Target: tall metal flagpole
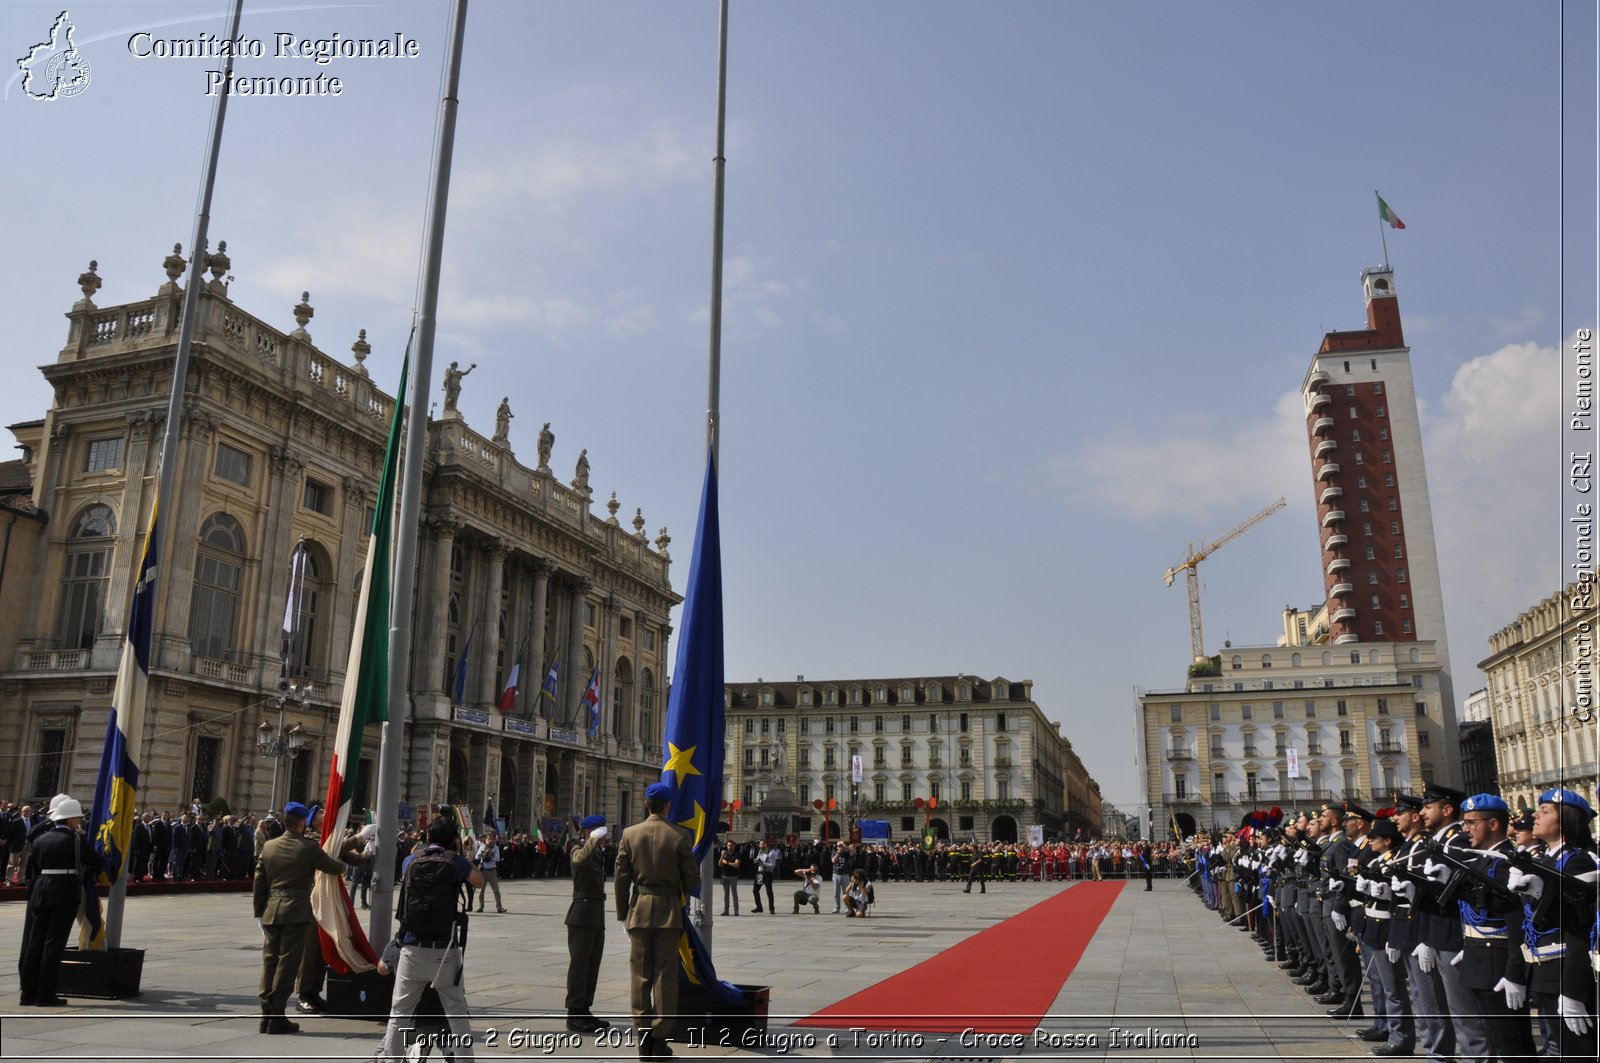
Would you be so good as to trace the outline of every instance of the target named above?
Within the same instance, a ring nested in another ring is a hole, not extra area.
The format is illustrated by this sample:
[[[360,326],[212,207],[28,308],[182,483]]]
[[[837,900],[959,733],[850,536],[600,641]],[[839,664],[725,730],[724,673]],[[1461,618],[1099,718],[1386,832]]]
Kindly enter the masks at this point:
[[[706,424],[707,430],[707,446],[714,473],[719,476],[720,360],[722,293],[726,89],[727,55],[728,0],[721,0],[719,20],[717,101],[716,114],[716,151],[714,159],[714,187],[710,306],[709,311],[709,375]],[[713,956],[713,905],[708,902],[708,887],[702,887],[700,932],[707,956]],[[708,846],[701,867],[701,883],[713,883],[715,879],[714,857],[716,848],[715,844]],[[713,818],[722,795],[709,795]]]
[[[427,392],[431,382],[444,232],[453,149],[467,0],[453,0],[447,47],[448,63],[434,155],[435,170],[426,235],[426,250],[411,401],[407,417],[396,542],[390,654],[389,720],[383,725],[377,802],[378,848],[375,860],[369,940],[387,942],[391,933],[405,717],[410,708],[409,687],[415,571],[418,539],[422,469],[427,429]]]
[[[158,479],[157,503],[168,515],[175,512],[173,495],[182,406],[200,293],[207,256],[207,231],[229,93],[225,90],[218,95],[214,110],[202,179],[202,190],[190,247],[189,275],[181,312],[181,321],[165,424]],[[110,884],[105,919],[107,949],[117,949],[120,945],[127,876],[121,874]],[[167,541],[158,544],[157,558],[172,558],[170,546],[172,521],[158,519],[156,534]],[[228,38],[234,41],[239,37],[243,0],[235,0]],[[230,85],[234,58],[230,50],[224,62],[224,86]]]

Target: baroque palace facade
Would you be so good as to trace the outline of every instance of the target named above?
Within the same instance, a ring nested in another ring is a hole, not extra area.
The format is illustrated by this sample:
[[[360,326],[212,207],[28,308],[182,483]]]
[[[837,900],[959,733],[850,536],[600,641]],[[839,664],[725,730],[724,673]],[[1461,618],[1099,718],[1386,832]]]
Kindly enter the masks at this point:
[[[1490,637],[1491,655],[1478,665],[1485,674],[1500,793],[1512,808],[1534,807],[1539,794],[1550,787],[1571,788],[1593,801],[1600,770],[1597,766],[1597,736],[1595,692],[1595,634],[1600,617],[1596,601],[1596,581],[1591,572],[1533,607]]]
[[[887,820],[895,840],[916,836],[926,821],[943,839],[1025,841],[1027,826],[1041,825],[1049,836],[1100,836],[1100,791],[1056,723],[1047,719],[1033,697],[1032,682],[964,675],[781,682],[726,683],[727,741],[724,776],[728,806],[722,810],[722,830],[738,837],[762,832],[839,836],[858,820]],[[778,808],[779,826],[771,824],[775,796],[790,804]],[[837,805],[827,815],[814,804],[831,800]]]
[[[386,430],[396,401],[370,379],[364,331],[345,365],[312,345],[308,296],[292,311],[299,327],[283,332],[235,306],[228,294],[224,243],[200,298],[180,429],[174,501],[162,505],[166,534],[145,724],[141,804],[161,810],[221,796],[236,811],[261,812],[286,800],[317,801],[325,790]],[[630,533],[617,519],[594,516],[585,454],[570,485],[559,482],[548,466],[554,435],[541,433],[537,467],[518,463],[506,434],[506,404],[493,438],[472,430],[455,407],[461,380],[446,370],[445,408],[427,432],[407,713],[401,816],[422,802],[465,804],[480,814],[488,803],[520,829],[537,817],[598,810],[625,822],[637,814],[645,785],[659,777],[672,592],[665,528],[652,545],[637,510]],[[11,426],[25,457],[8,465],[7,483],[31,485],[30,520],[12,514],[1,565],[0,744],[0,795],[37,801],[63,789],[87,801],[93,792],[135,565],[155,491],[182,301],[183,258],[176,248],[156,296],[102,310],[91,301],[101,283],[94,264],[79,280],[84,296],[69,310],[67,344],[43,371],[56,396],[44,420]],[[282,640],[291,552],[301,540],[309,551],[295,675],[283,675]],[[357,805],[375,798],[380,728],[369,728],[357,777]],[[580,700],[597,667],[604,709],[598,732],[590,738]],[[508,714],[495,711],[502,684],[526,645],[519,699]],[[539,696],[552,661],[558,662],[558,699]],[[384,370],[398,378],[399,351]]]

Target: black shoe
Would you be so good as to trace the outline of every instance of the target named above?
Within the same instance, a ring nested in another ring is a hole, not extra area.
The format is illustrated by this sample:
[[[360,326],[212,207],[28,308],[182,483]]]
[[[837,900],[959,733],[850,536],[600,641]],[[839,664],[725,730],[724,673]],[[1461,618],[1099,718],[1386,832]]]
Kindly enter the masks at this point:
[[[300,1025],[291,1021],[281,1015],[275,1015],[268,1018],[266,1033],[273,1035],[290,1034],[299,1033]]]
[[[1320,979],[1314,970],[1307,970],[1293,978],[1294,985],[1309,986],[1318,983]]]
[[[296,1006],[298,1011],[308,1014],[324,1014],[327,1009],[327,1004],[319,994],[313,993],[301,994]]]
[[[592,1034],[598,1032],[606,1027],[596,1024],[596,1020],[586,1016],[569,1016],[565,1023],[569,1030],[580,1034]]]
[[[1414,1048],[1402,1045],[1383,1044],[1376,1047],[1371,1051],[1373,1055],[1382,1057],[1399,1056],[1409,1056],[1414,1054]]]
[[[598,1017],[588,1012],[585,1016],[594,1028],[594,1032],[598,1032],[610,1028],[612,1024],[607,1020]]]
[[[1326,1012],[1330,1018],[1347,1021],[1356,1020],[1362,1020],[1366,1018],[1364,1010],[1359,1004],[1338,1006],[1330,1009]]]
[[[264,1015],[260,1021],[258,1031],[261,1034],[265,1034],[268,1032],[269,1022],[269,1017]]]
[[[35,1006],[35,998],[28,996],[19,996],[19,1006]]]
[[[34,1005],[38,1007],[61,1007],[69,1005],[65,998],[58,996],[40,997],[34,1001]]]
[[[1337,990],[1329,990],[1315,998],[1315,1003],[1327,1005],[1330,1004],[1342,1005],[1346,1003],[1343,993]]]
[[[509,910],[503,907],[497,907],[497,913],[502,914],[506,914]]]
[[[1359,1032],[1357,1036],[1360,1040],[1368,1042],[1386,1042],[1388,1037],[1388,1031],[1375,1027],[1370,1027]]]

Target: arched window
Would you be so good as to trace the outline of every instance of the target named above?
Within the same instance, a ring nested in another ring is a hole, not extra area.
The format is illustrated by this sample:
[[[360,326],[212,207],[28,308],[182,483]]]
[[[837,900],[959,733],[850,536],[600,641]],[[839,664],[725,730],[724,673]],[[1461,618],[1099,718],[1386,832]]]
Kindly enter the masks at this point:
[[[194,656],[229,660],[235,646],[245,545],[242,529],[235,518],[218,512],[207,519],[200,530],[191,603],[189,635]]]
[[[632,667],[628,657],[619,657],[615,665],[612,704],[612,733],[619,739],[630,737],[629,731],[630,715],[629,709],[632,705],[634,688]]]
[[[461,648],[459,644],[460,632],[460,615],[459,596],[452,592],[447,605],[447,622],[445,640],[445,667],[442,679],[443,689],[454,697],[454,679],[456,671],[458,654]]]
[[[649,667],[641,669],[639,676],[640,737],[648,745],[653,746],[657,744],[653,721],[655,690],[653,674]]]
[[[101,630],[108,582],[107,567],[116,525],[113,511],[105,505],[95,504],[84,509],[72,526],[66,550],[62,601],[58,635],[62,649],[90,649]]]

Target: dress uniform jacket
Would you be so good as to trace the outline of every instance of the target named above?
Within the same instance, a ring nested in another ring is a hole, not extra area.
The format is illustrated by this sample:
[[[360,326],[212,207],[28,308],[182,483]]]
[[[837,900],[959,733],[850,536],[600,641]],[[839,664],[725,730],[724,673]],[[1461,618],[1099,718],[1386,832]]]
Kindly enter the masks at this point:
[[[606,910],[604,862],[598,838],[592,835],[572,851],[570,858],[573,880],[573,897],[565,919],[568,928],[569,968],[567,982],[566,1009],[570,1017],[588,1015],[593,1004],[604,945]]]
[[[264,1015],[281,1015],[301,966],[308,939],[306,924],[315,922],[311,904],[311,889],[317,870],[341,875],[346,865],[328,854],[307,834],[286,833],[266,843],[257,864],[253,892],[254,912],[264,927],[263,972],[259,993]]]
[[[618,919],[625,919],[627,929],[682,929],[682,910],[687,894],[699,886],[700,878],[687,832],[652,813],[647,819],[624,830],[617,855],[614,886]]]

